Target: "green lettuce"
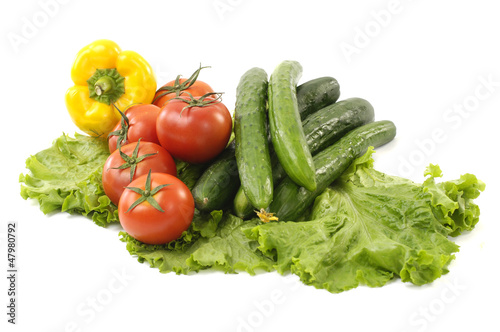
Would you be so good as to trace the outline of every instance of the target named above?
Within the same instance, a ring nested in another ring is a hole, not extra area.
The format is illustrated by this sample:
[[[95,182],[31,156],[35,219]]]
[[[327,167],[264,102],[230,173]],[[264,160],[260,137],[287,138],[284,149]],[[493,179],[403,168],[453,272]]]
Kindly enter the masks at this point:
[[[431,164],[427,169],[425,174],[430,176],[423,184],[424,190],[430,194],[432,203],[431,205],[434,213],[440,221],[450,232],[450,236],[458,236],[464,231],[469,231],[473,229],[478,222],[480,212],[479,208],[473,201],[485,188],[485,184],[479,180],[472,174],[464,174],[458,180],[436,183],[434,178],[443,176],[439,167]]]
[[[139,262],[147,262],[152,267],[158,268],[161,273],[175,272],[177,274],[186,274],[208,269],[219,270],[228,273],[236,273],[243,270],[252,275],[260,271],[271,271],[274,262],[257,250],[258,242],[247,238],[244,231],[252,228],[261,222],[257,220],[245,221],[230,214],[219,211],[214,211],[210,214],[196,212],[191,227],[176,241],[163,245],[149,245],[136,240],[124,232],[120,232],[121,240],[126,243],[126,247],[130,254],[136,256]]]
[[[259,242],[259,250],[275,261],[274,267],[281,274],[289,272],[297,274],[304,283],[336,293],[351,289],[363,284],[373,287],[381,286],[397,276],[403,281],[419,285],[431,282],[448,272],[447,266],[455,258],[454,253],[459,250],[457,245],[449,239],[448,235],[458,235],[463,230],[471,230],[478,221],[479,209],[472,201],[484,188],[484,184],[468,173],[458,180],[436,184],[434,178],[442,174],[436,166],[431,165],[425,174],[430,176],[421,186],[403,178],[388,175],[373,169],[372,149],[364,155],[357,159],[336,182],[316,199],[311,212],[310,221],[298,222],[279,222],[260,225],[246,232],[249,237]]]
[[[30,172],[26,174],[21,174],[19,178],[21,184],[21,196],[25,199],[35,199],[39,202],[41,211],[46,214],[56,211],[60,211],[88,216],[98,225],[103,227],[111,223],[118,222],[118,216],[116,207],[105,194],[102,185],[101,176],[103,166],[109,154],[107,141],[78,134],[73,138],[64,134],[55,140],[50,148],[41,151],[26,160],[26,167]]]
[[[471,174],[465,174],[459,180],[436,183],[435,178],[442,176],[440,168],[431,164],[425,173],[428,177],[421,185],[406,179],[385,174],[373,168],[372,148],[366,154],[355,160],[342,176],[318,197],[305,217],[308,221],[273,222],[264,224],[258,219],[244,221],[226,212],[214,211],[210,214],[196,212],[192,225],[179,240],[160,246],[145,245],[122,231],[121,240],[126,242],[128,251],[141,262],[145,262],[165,273],[172,272],[183,274],[208,269],[221,270],[227,273],[243,271],[253,274],[258,270],[267,271],[275,270],[282,274],[291,273],[298,275],[304,283],[336,293],[354,288],[361,284],[379,288],[398,276],[402,281],[420,285],[428,283],[448,272],[448,267],[459,247],[448,237],[472,230],[479,219],[479,208],[472,202],[484,188],[484,184]]]
[[[207,168],[208,164],[191,164],[180,160],[176,160],[177,172],[177,177],[191,190],[192,190],[197,181],[201,176],[205,169]]]
[[[134,239],[124,231],[119,233],[130,254],[165,273],[187,274],[209,269],[232,273],[243,271],[253,275],[260,271],[277,271],[282,274],[291,273],[298,275],[303,283],[335,293],[354,288],[361,284],[377,288],[396,278],[418,285],[429,283],[448,272],[448,267],[459,248],[450,238],[472,230],[479,221],[480,208],[473,202],[485,188],[485,184],[471,174],[466,174],[453,181],[436,182],[442,173],[439,167],[431,164],[423,174],[427,177],[421,185],[400,177],[388,175],[373,169],[372,149],[355,161],[338,179],[318,197],[300,221],[283,221],[264,224],[258,219],[243,220],[226,211],[196,212],[191,225],[179,239],[163,245],[148,245]],[[102,168],[109,154],[108,147],[105,141],[78,134],[73,138],[65,134],[53,142],[52,146],[27,159],[25,164],[30,173],[20,175],[21,197],[37,199],[44,214],[60,211],[89,216],[100,227],[119,221],[116,207],[104,193],[101,180]],[[186,183],[192,186],[205,167],[178,162],[178,175]]]

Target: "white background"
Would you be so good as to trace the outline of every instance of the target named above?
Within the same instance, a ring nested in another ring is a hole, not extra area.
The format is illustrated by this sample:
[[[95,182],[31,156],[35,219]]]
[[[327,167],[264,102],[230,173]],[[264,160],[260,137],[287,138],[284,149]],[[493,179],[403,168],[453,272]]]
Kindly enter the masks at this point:
[[[500,97],[500,22],[494,1],[432,1],[428,0],[322,1],[209,0],[205,1],[85,1],[28,0],[3,2],[0,6],[1,42],[1,119],[2,165],[0,251],[0,276],[6,275],[6,223],[12,221],[18,222],[18,325],[7,324],[7,278],[0,277],[0,327],[12,331],[127,331],[139,330],[224,331],[491,331],[497,328],[499,288],[498,283],[498,168],[493,156],[498,155],[498,128]],[[77,130],[65,110],[64,93],[71,85],[70,68],[77,52],[88,43],[103,38],[114,39],[122,48],[138,51],[153,66],[160,86],[178,75],[188,76],[201,64],[213,67],[202,71],[199,79],[207,82],[217,91],[224,91],[224,102],[232,110],[239,76],[253,66],[263,67],[269,74],[282,59],[299,60],[304,70],[301,82],[321,76],[334,76],[341,85],[341,99],[357,96],[369,100],[374,106],[377,120],[390,119],[398,126],[397,139],[376,152],[376,169],[422,182],[424,169],[430,162],[440,164],[446,181],[457,178],[464,173],[474,173],[487,184],[486,190],[476,202],[481,206],[481,220],[474,231],[454,239],[462,247],[446,276],[429,285],[418,287],[397,280],[382,288],[361,287],[338,295],[297,283],[296,278],[270,273],[252,277],[244,273],[233,275],[209,272],[190,276],[164,275],[137,262],[118,239],[119,226],[100,228],[86,218],[59,214],[44,216],[35,202],[22,200],[17,176],[25,171],[24,162],[28,156],[46,148],[64,132],[72,134]]]

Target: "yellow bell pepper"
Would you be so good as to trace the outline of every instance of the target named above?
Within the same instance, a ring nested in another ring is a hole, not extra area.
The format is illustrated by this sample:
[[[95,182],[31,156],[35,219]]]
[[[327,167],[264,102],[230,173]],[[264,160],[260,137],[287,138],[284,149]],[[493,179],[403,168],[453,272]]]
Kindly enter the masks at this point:
[[[109,40],[97,40],[80,50],[71,70],[71,78],[75,85],[67,90],[65,98],[67,109],[74,123],[83,131],[92,136],[106,136],[120,120],[120,115],[114,106],[123,111],[130,105],[140,103],[147,104],[152,102],[156,91],[156,80],[151,67],[142,56],[132,51],[121,51],[120,47],[114,42]]]

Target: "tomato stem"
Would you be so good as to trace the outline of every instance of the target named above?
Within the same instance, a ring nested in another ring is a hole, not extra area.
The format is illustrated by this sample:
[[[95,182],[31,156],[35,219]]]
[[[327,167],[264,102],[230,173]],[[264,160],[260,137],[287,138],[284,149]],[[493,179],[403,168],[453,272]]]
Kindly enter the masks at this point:
[[[142,138],[139,138],[136,147],[135,147],[131,156],[129,156],[126,154],[121,150],[121,146],[119,147],[118,148],[121,158],[126,162],[124,163],[118,167],[113,167],[113,169],[125,169],[130,168],[130,182],[132,182],[136,170],[137,164],[147,158],[155,155],[159,153],[158,152],[154,153],[146,154],[139,156],[138,157],[138,153],[140,142]]]
[[[127,141],[127,137],[130,123],[128,117],[113,103],[114,108],[120,113],[121,117],[120,124],[120,128],[115,131],[109,133],[108,135],[108,139],[112,136],[118,136],[116,146],[118,150],[120,146]]]
[[[192,86],[196,81],[198,77],[201,70],[205,68],[211,68],[208,66],[202,67],[200,63],[200,67],[184,82],[180,83],[180,79],[181,75],[178,75],[175,80],[173,86],[164,86],[158,89],[157,92],[157,95],[151,103],[155,103],[159,99],[169,94],[175,93],[175,97],[181,96],[182,92]]]
[[[210,92],[198,98],[193,97],[190,93],[186,92],[188,94],[189,98],[177,97],[171,99],[173,99],[180,100],[188,104],[181,111],[179,115],[181,117],[185,109],[193,107],[205,107],[210,105],[214,105],[222,102],[222,94],[224,93],[218,92]],[[216,95],[216,97],[214,98],[208,98],[212,96],[213,96]]]
[[[165,212],[154,198],[153,196],[157,193],[162,189],[171,184],[163,184],[151,189],[151,170],[149,170],[146,180],[145,186],[145,190],[135,187],[126,187],[126,189],[129,189],[141,195],[128,209],[126,213],[128,212],[143,202],[147,202],[156,209],[161,212]]]

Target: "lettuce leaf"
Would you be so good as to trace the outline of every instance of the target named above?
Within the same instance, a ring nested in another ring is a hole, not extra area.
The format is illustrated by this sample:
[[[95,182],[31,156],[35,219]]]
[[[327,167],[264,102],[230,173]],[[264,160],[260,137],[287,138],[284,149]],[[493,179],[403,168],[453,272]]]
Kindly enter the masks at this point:
[[[64,134],[54,141],[51,147],[29,157],[26,161],[26,167],[30,172],[26,174],[21,174],[19,178],[21,184],[21,196],[25,199],[35,199],[39,202],[41,211],[46,214],[56,211],[60,211],[88,216],[98,225],[104,227],[111,223],[118,222],[118,217],[116,207],[104,193],[101,180],[102,168],[109,154],[108,147],[106,141],[78,134],[73,138]]]
[[[473,201],[485,188],[485,184],[481,181],[477,179],[475,175],[467,173],[463,175],[457,180],[438,183],[434,182],[436,177],[441,177],[442,173],[439,166],[430,164],[424,174],[431,176],[423,183],[424,191],[428,192],[431,196],[433,212],[440,221],[450,232],[450,236],[458,236],[464,231],[471,231],[479,221],[480,209]]]
[[[126,247],[130,254],[136,256],[139,262],[147,262],[152,267],[158,268],[161,273],[175,272],[177,274],[186,274],[207,269],[220,270],[226,273],[236,273],[243,270],[252,275],[259,271],[271,271],[274,262],[256,249],[258,243],[245,236],[245,230],[253,228],[260,222],[256,220],[247,222],[228,213],[222,213],[222,211],[214,211],[210,214],[204,214],[197,211],[191,227],[183,235],[179,240],[163,245],[148,245],[134,239],[125,232],[121,232],[121,241],[126,242]]]
[[[454,181],[436,182],[443,174],[437,165],[430,165],[424,175],[428,177],[420,185],[406,179],[385,174],[373,168],[372,148],[367,153],[354,161],[341,177],[320,195],[300,221],[278,222],[264,224],[258,219],[245,221],[224,211],[196,212],[190,228],[177,240],[161,246],[147,245],[136,240],[124,232],[119,233],[130,254],[165,273],[187,274],[209,269],[232,273],[243,271],[253,275],[260,271],[273,271],[297,274],[304,283],[336,293],[364,284],[373,287],[381,286],[395,278],[418,285],[428,283],[448,272],[448,267],[459,247],[449,238],[473,229],[479,220],[480,209],[473,201],[486,186],[472,174],[466,174]],[[101,181],[102,166],[109,155],[107,142],[75,133],[74,139],[65,134],[53,142],[52,146],[27,159],[25,164],[30,173],[20,175],[21,195],[24,199],[37,199],[44,214],[60,211],[89,216],[100,227],[119,221],[116,207],[104,193]],[[205,166],[194,166],[178,162],[179,178],[193,185]]]
[[[402,281],[420,285],[431,282],[448,272],[447,266],[455,257],[453,253],[458,252],[458,246],[448,239],[448,235],[457,235],[463,230],[471,230],[478,221],[479,209],[471,200],[479,195],[479,191],[484,190],[484,184],[471,175],[462,176],[460,180],[436,184],[434,178],[442,172],[434,166],[425,172],[430,176],[421,186],[403,178],[388,175],[373,169],[372,148],[366,154],[356,160],[333,185],[317,198],[311,212],[310,221],[300,222],[280,222],[261,225],[246,231],[248,237],[259,242],[259,250],[275,261],[275,269],[282,274],[289,272],[297,274],[304,283],[336,293],[351,289],[363,284],[373,287],[382,286],[398,275]]]
[[[177,172],[177,177],[191,190],[192,190],[197,181],[201,176],[206,168],[208,167],[208,163],[202,164],[191,164],[180,160],[176,160]]]

